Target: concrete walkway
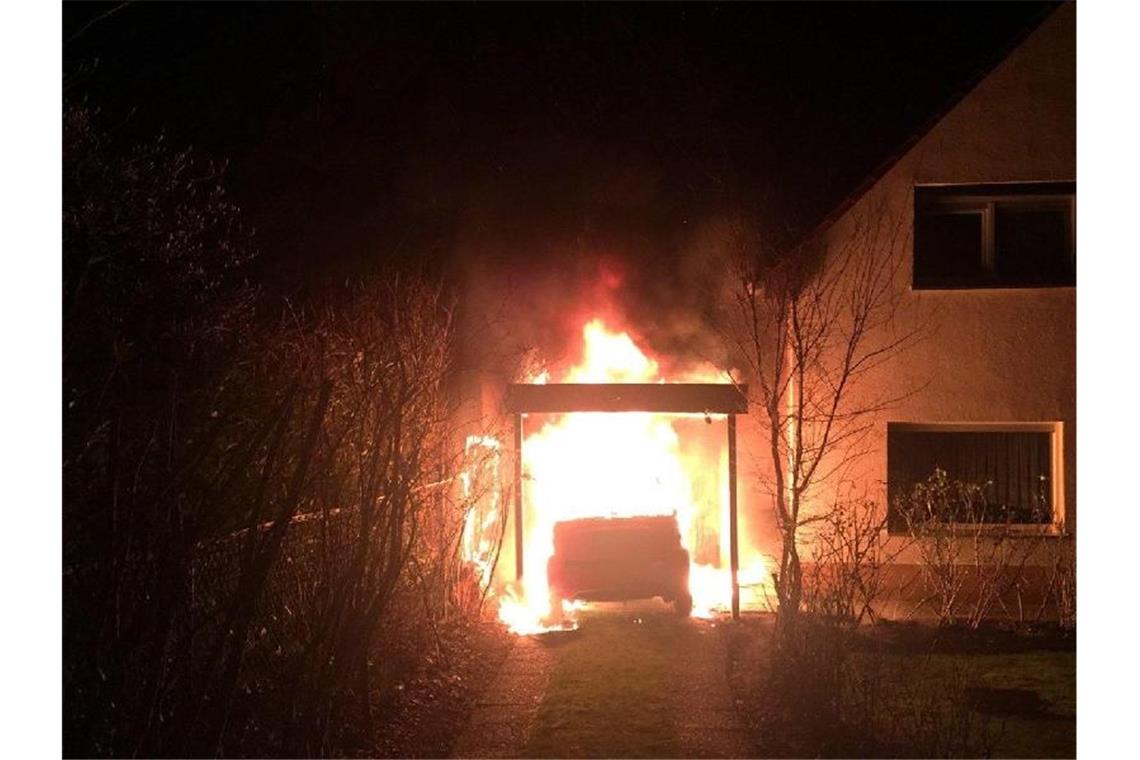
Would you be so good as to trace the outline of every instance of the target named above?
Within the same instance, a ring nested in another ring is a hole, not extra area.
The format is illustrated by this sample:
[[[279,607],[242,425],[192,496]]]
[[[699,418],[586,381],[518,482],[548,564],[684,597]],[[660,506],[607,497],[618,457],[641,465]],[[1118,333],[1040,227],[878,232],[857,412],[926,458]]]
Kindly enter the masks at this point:
[[[498,674],[477,702],[467,727],[457,740],[452,755],[457,758],[512,758],[523,757],[530,729],[549,682],[553,653],[531,638],[521,636],[515,642]]]
[[[687,650],[676,674],[676,710],[677,746],[682,757],[705,758],[745,758],[751,756],[752,746],[748,732],[739,719],[731,694],[726,670],[728,662],[722,625],[699,620],[691,620],[699,636],[698,643]]]

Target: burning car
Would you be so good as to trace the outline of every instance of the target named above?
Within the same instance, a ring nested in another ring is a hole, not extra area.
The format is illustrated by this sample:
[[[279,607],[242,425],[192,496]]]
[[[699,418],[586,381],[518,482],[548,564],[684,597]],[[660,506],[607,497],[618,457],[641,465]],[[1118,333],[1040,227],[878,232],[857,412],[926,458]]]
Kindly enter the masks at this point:
[[[682,547],[676,516],[639,516],[635,517],[592,518],[563,521],[554,524],[554,552],[548,562],[548,580],[551,593],[551,608],[555,615],[559,614],[563,598],[588,601],[617,601],[658,597],[673,604],[678,615],[689,616],[693,603],[689,588],[689,553]]]

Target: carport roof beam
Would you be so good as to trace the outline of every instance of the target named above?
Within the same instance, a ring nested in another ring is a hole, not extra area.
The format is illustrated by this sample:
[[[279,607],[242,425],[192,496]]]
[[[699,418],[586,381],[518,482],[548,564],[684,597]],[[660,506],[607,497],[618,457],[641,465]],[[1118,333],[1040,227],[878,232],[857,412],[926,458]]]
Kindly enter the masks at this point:
[[[520,414],[535,413],[611,412],[689,413],[708,414],[747,414],[747,387],[727,384],[665,383],[661,384],[512,384],[507,387],[506,406],[508,412]]]

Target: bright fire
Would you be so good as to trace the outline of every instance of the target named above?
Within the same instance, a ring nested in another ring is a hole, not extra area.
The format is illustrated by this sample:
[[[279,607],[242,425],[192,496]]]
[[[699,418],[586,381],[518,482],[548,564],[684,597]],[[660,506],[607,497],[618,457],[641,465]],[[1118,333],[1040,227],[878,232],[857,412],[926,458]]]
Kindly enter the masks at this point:
[[[731,584],[728,563],[728,491],[724,417],[638,413],[576,413],[539,418],[546,423],[525,438],[523,447],[525,522],[524,589],[513,589],[500,598],[499,618],[516,634],[542,631],[551,617],[546,567],[553,550],[553,525],[560,521],[590,517],[624,517],[642,515],[676,515],[683,542],[691,557],[690,584],[695,616],[708,617],[731,606]],[[583,328],[583,358],[558,382],[577,383],[664,382],[658,362],[646,355],[626,332],[612,332],[596,318]],[[768,578],[763,561],[757,553],[741,566],[742,606],[762,604]],[[681,382],[724,382],[724,376],[710,367],[669,379]],[[564,603],[566,613],[581,607],[581,603]],[[747,556],[742,535],[741,556]],[[547,382],[545,375],[532,381]]]

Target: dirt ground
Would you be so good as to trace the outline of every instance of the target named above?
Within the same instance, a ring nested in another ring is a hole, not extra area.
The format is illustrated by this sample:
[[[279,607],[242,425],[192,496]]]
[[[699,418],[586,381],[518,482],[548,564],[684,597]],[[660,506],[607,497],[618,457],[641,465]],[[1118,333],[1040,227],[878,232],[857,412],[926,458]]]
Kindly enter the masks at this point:
[[[377,712],[387,716],[376,732],[378,738],[375,749],[365,753],[369,756],[401,758],[449,756],[457,737],[468,723],[473,705],[486,690],[486,685],[497,676],[517,640],[496,623],[489,622],[448,632],[455,640],[446,642],[447,658],[430,657],[425,659],[421,668],[397,686],[378,707]]]

